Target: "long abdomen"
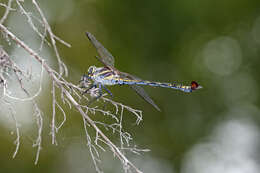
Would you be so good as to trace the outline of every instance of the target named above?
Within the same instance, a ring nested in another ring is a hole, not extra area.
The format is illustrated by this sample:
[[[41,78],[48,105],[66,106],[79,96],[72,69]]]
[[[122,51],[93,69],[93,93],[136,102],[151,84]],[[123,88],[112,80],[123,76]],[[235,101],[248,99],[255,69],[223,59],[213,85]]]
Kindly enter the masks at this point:
[[[144,81],[133,80],[129,80],[125,79],[127,80],[119,80],[118,79],[117,84],[124,85],[124,84],[127,85],[146,85],[150,86],[159,87],[170,88],[180,90],[184,92],[192,92],[192,90],[194,90],[198,88],[200,86],[194,81],[191,82],[193,83],[189,86],[175,83],[162,83],[158,82]]]

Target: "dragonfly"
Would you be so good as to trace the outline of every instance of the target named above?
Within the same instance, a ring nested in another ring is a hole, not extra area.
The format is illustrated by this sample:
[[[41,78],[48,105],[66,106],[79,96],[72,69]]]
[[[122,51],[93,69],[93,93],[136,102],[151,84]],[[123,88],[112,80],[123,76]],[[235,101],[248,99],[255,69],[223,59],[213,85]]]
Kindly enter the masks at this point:
[[[156,110],[160,111],[160,109],[140,85],[145,85],[149,86],[158,87],[170,88],[182,91],[188,93],[190,93],[203,87],[196,82],[197,81],[192,81],[190,85],[185,85],[176,82],[172,83],[167,83],[155,82],[141,79],[133,75],[120,71],[114,67],[115,58],[112,55],[90,32],[86,32],[86,35],[90,41],[96,49],[99,56],[95,56],[104,66],[102,67],[90,66],[87,73],[82,76],[81,81],[92,81],[92,84],[83,92],[86,93],[93,88],[98,88],[99,93],[96,97],[95,100],[103,95],[103,89],[113,97],[112,93],[105,86],[118,85],[128,85],[140,96],[147,102],[153,106]]]

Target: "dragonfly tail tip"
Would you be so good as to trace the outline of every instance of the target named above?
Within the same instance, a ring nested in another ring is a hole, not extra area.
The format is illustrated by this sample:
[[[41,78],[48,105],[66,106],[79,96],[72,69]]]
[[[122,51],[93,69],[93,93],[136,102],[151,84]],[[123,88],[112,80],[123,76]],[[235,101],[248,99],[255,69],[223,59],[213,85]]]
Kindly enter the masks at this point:
[[[200,89],[203,87],[196,82],[197,81],[192,81],[191,84],[191,90],[195,90]]]

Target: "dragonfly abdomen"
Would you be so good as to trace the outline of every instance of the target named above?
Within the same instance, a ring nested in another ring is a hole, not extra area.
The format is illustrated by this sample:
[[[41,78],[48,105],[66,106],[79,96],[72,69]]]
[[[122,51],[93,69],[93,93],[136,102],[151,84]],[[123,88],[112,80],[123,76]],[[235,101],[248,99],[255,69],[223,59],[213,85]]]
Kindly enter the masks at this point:
[[[150,86],[159,87],[170,88],[180,90],[184,92],[192,92],[191,86],[187,86],[179,84],[169,83],[153,82],[149,81],[145,81],[129,80],[120,80],[119,79],[118,84],[124,85],[122,84],[131,85],[146,85]]]

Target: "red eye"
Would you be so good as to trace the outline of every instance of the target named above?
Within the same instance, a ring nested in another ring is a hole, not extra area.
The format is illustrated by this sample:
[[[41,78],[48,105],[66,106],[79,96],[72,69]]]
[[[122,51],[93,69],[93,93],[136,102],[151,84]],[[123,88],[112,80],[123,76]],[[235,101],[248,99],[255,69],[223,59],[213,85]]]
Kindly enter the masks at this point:
[[[199,86],[199,85],[196,81],[192,81],[191,84],[191,88],[192,90],[196,90]]]

